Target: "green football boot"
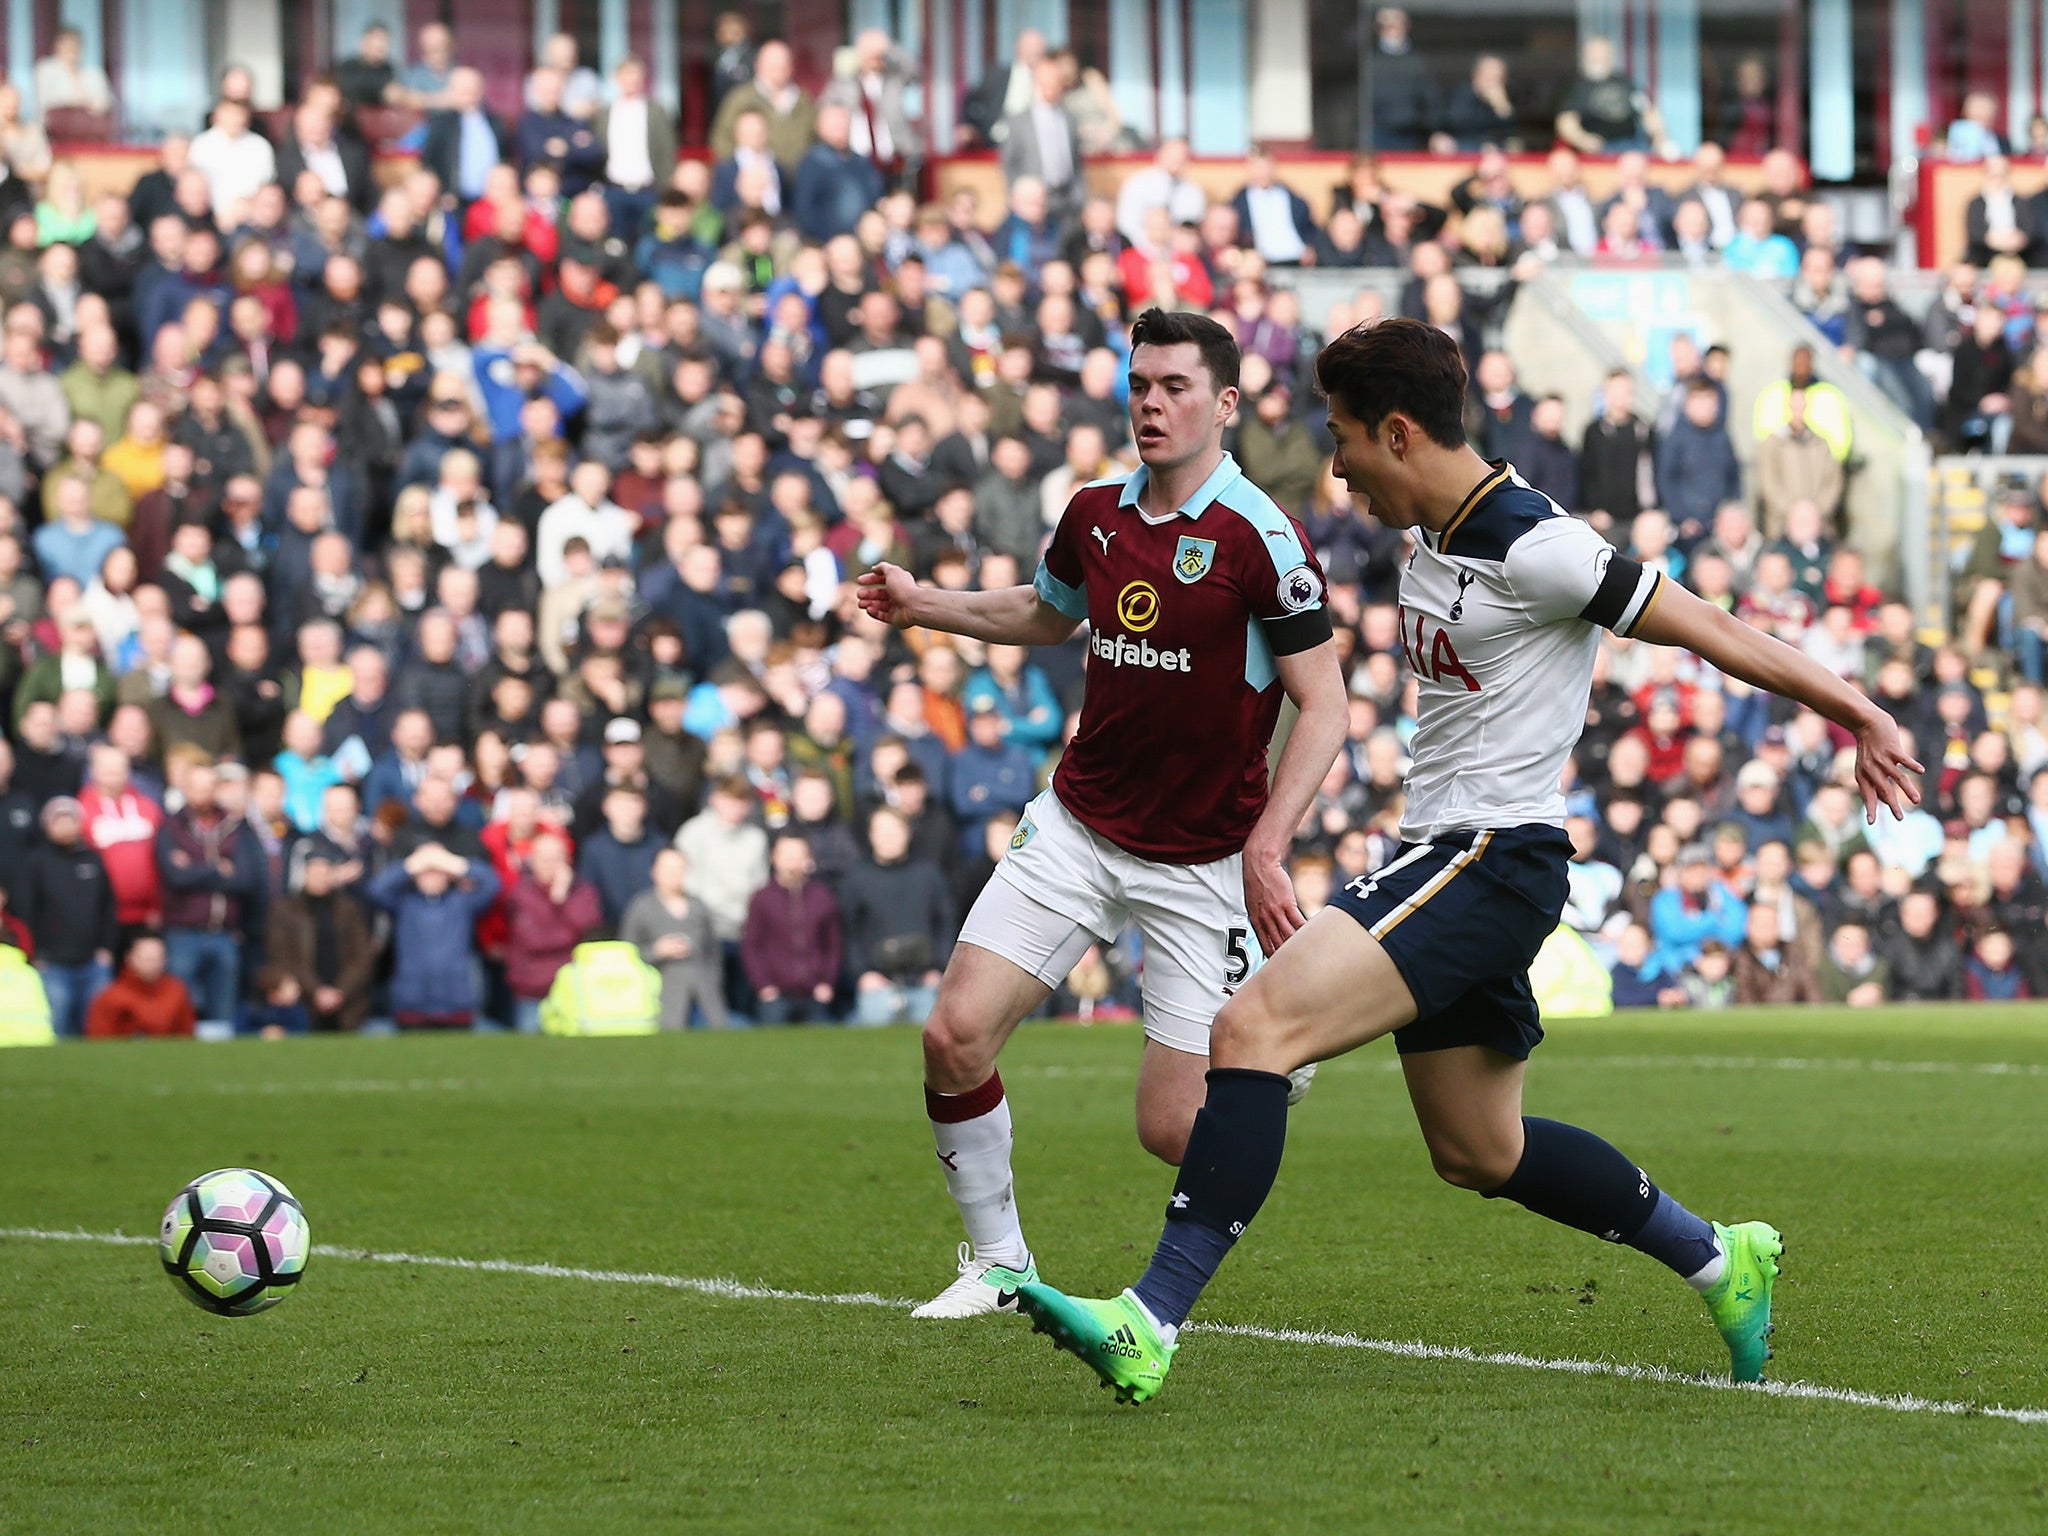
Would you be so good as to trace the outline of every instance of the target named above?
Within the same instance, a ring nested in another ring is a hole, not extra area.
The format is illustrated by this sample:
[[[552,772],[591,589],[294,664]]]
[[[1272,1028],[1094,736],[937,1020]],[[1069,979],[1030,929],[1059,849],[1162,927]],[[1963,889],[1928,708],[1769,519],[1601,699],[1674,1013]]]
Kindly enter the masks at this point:
[[[1782,1234],[1765,1222],[1749,1222],[1726,1228],[1715,1222],[1714,1229],[1726,1253],[1726,1268],[1720,1280],[1702,1296],[1731,1354],[1731,1379],[1737,1383],[1761,1381],[1765,1362],[1773,1356],[1767,1339],[1772,1332],[1772,1296],[1783,1248]]]
[[[1049,1334],[1056,1347],[1078,1356],[1098,1374],[1104,1387],[1113,1389],[1119,1402],[1137,1404],[1151,1399],[1159,1392],[1177,1346],[1166,1344],[1150,1319],[1128,1292],[1108,1300],[1075,1299],[1043,1284],[1024,1284],[1018,1290],[1018,1309],[1032,1320],[1034,1332]]]

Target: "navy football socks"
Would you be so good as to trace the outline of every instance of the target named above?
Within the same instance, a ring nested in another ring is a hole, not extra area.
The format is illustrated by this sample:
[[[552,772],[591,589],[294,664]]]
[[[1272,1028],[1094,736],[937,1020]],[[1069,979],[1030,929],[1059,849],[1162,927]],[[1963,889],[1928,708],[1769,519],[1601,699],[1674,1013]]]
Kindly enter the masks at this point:
[[[1149,1267],[1132,1292],[1159,1323],[1174,1329],[1184,1322],[1231,1248],[1257,1214],[1277,1177],[1284,1149],[1289,1079],[1278,1074],[1218,1067],[1208,1073],[1209,1096],[1194,1122],[1161,1237]],[[1689,1280],[1709,1269],[1721,1252],[1712,1227],[1656,1187],[1643,1172],[1612,1145],[1580,1128],[1541,1118],[1525,1117],[1525,1149],[1512,1177],[1485,1198],[1507,1198],[1542,1216],[1609,1241],[1633,1246]]]
[[[1207,1074],[1208,1096],[1196,1116],[1167,1213],[1166,1224],[1150,1266],[1132,1291],[1157,1321],[1173,1329],[1184,1322],[1233,1245],[1255,1216],[1274,1184],[1283,1156],[1290,1080],[1283,1075],[1245,1069],[1213,1068]]]
[[[1582,1129],[1546,1119],[1524,1117],[1525,1149],[1512,1177],[1485,1198],[1508,1198],[1544,1217],[1610,1241],[1632,1245],[1688,1279],[1710,1266],[1720,1251],[1711,1226],[1657,1189],[1644,1173],[1612,1145]]]

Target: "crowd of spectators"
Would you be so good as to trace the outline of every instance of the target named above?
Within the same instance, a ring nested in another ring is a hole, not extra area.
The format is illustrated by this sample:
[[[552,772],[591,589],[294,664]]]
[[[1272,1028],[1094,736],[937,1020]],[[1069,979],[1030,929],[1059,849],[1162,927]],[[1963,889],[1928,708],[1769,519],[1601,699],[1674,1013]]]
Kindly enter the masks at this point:
[[[1512,75],[1508,58],[1500,52],[1473,55],[1462,80],[1447,86],[1415,46],[1406,9],[1390,5],[1374,11],[1368,79],[1371,146],[1382,151],[1428,151],[1444,154],[1496,146],[1517,152],[1540,151],[1555,144],[1588,154],[1614,154],[1639,148],[1670,155],[1673,147],[1651,94],[1622,70],[1612,38],[1591,34],[1580,44],[1576,71],[1561,94],[1550,95]],[[1735,57],[1705,118],[1706,135],[1734,155],[1757,158],[1779,147],[1780,112],[1768,62],[1757,54]]]
[[[34,959],[60,1033],[534,1026],[555,975],[583,941],[616,935],[660,972],[664,1025],[920,1017],[969,907],[1074,728],[1086,640],[1036,653],[878,626],[858,612],[849,583],[884,559],[944,587],[1024,582],[1072,487],[1134,463],[1121,391],[1128,321],[1146,304],[1207,309],[1242,341],[1245,392],[1227,444],[1319,550],[1352,694],[1352,735],[1296,839],[1295,880],[1306,908],[1390,855],[1414,710],[1395,599],[1404,542],[1344,495],[1308,379],[1316,347],[1284,269],[1389,265],[1409,273],[1398,304],[1457,335],[1473,363],[1472,434],[1639,557],[1872,688],[1930,763],[1928,806],[1899,825],[1860,829],[1831,729],[1674,655],[1607,641],[1573,780],[1573,926],[1613,968],[1617,1000],[1680,1006],[1801,996],[2004,996],[2040,991],[2048,727],[2028,686],[1993,729],[1963,649],[1929,650],[1838,538],[1850,423],[1806,356],[1757,407],[1758,473],[1746,488],[1730,433],[1724,352],[1674,343],[1675,389],[1651,403],[1618,373],[1576,435],[1559,400],[1526,398],[1494,336],[1508,290],[1467,293],[1460,272],[1667,248],[1833,250],[1818,203],[1736,197],[1709,147],[1690,193],[1668,199],[1625,152],[1615,199],[1595,207],[1561,148],[1549,199],[1517,198],[1491,149],[1443,210],[1386,187],[1362,155],[1322,223],[1257,152],[1234,199],[1210,201],[1175,140],[1108,199],[1089,192],[1084,161],[1123,140],[1083,68],[1030,33],[973,99],[969,131],[1001,146],[1008,207],[916,199],[925,146],[889,39],[865,34],[819,98],[794,83],[789,49],[723,18],[711,162],[684,157],[636,59],[600,78],[557,38],[503,122],[445,26],[425,27],[406,66],[383,31],[279,118],[255,114],[235,73],[197,132],[172,136],[130,192],[88,198],[0,85],[0,719],[0,930]],[[2013,612],[2038,683],[2048,603],[2029,487],[1986,547],[1970,611]],[[1142,957],[1130,937],[1087,957],[1054,1007],[1103,1015],[1133,1009]],[[421,111],[415,164],[378,167],[353,122],[379,104]],[[1369,287],[1327,317],[1333,331],[1383,312]]]

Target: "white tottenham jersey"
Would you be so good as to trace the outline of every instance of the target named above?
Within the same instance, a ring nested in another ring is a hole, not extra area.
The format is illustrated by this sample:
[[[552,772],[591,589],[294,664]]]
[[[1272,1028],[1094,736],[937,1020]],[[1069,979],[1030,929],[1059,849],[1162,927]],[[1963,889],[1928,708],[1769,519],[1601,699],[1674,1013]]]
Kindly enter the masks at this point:
[[[1571,515],[1502,462],[1478,485],[1440,535],[1418,529],[1400,585],[1401,642],[1420,694],[1401,836],[1419,844],[1448,831],[1564,822],[1562,770],[1584,727],[1600,626],[1629,636],[1661,596],[1662,575],[1618,554],[1590,525]]]

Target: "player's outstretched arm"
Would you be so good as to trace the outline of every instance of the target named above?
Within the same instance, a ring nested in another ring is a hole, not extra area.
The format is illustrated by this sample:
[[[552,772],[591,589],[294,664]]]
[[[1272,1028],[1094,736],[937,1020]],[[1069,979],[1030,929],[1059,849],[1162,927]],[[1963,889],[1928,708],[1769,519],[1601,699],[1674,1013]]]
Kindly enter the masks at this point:
[[[1745,624],[1666,579],[1652,609],[1634,628],[1634,638],[1689,649],[1726,673],[1807,706],[1855,735],[1856,774],[1869,822],[1875,823],[1881,804],[1899,818],[1920,801],[1921,764],[1905,756],[1896,723],[1861,692],[1796,649]]]
[[[1079,622],[1043,600],[1033,586],[1025,585],[979,592],[955,592],[919,585],[906,570],[885,561],[859,576],[855,597],[866,614],[900,629],[929,628],[979,639],[986,643],[1037,646],[1057,644],[1071,635]]]

